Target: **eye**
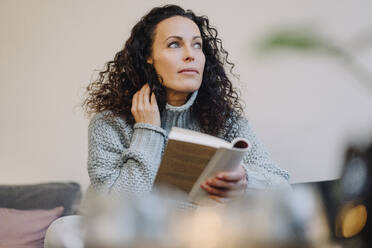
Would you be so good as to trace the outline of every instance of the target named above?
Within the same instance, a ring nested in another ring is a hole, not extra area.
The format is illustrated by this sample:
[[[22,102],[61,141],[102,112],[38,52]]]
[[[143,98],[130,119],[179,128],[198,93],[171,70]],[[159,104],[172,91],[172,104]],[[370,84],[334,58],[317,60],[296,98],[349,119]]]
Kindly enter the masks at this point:
[[[196,42],[194,45],[195,48],[202,48],[202,46],[201,42]]]
[[[168,44],[169,49],[170,48],[175,48],[179,47],[179,42],[175,41],[174,41]]]

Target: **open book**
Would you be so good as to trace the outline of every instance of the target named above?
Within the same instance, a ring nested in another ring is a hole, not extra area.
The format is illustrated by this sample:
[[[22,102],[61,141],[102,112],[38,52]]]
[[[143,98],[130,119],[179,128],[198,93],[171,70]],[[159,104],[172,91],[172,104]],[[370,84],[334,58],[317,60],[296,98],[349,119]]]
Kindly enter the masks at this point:
[[[204,181],[210,177],[216,176],[218,172],[235,170],[240,164],[245,154],[250,148],[248,140],[241,138],[236,138],[230,143],[217,137],[186,129],[173,127],[170,132],[168,137],[168,141],[155,181],[155,186],[164,184],[178,189],[188,194],[189,201],[203,205],[208,195],[200,186]]]

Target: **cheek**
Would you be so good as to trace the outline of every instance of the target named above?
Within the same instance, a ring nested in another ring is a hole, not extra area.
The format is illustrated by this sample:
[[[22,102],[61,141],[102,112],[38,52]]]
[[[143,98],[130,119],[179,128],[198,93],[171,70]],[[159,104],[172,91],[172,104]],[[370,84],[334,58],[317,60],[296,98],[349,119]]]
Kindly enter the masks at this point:
[[[166,84],[175,80],[175,70],[176,70],[174,65],[170,60],[162,58],[160,58],[155,64],[155,69],[157,74],[163,79],[163,83]]]
[[[163,55],[156,57],[154,66],[158,74],[162,76],[165,80],[168,76],[169,77],[174,74],[174,73],[177,69],[177,65],[175,61],[174,60],[174,56],[164,55]]]

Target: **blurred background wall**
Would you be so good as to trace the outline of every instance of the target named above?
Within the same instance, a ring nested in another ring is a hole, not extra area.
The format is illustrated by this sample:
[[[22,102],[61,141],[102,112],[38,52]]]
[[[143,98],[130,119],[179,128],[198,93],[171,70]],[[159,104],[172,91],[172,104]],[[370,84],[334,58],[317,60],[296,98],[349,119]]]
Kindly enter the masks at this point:
[[[129,34],[131,28],[150,8],[167,3],[176,3],[199,14],[207,15],[218,30],[231,61],[236,64],[235,73],[240,75],[240,80],[232,79],[240,90],[246,105],[246,115],[260,138],[269,150],[275,161],[291,173],[291,183],[339,178],[345,146],[350,143],[366,142],[372,137],[372,85],[363,84],[341,63],[320,53],[296,52],[290,49],[278,51],[268,56],[257,56],[257,45],[263,37],[284,27],[310,27],[339,45],[348,49],[351,41],[372,28],[372,2],[367,0],[343,1],[330,0],[322,1],[269,0],[233,1],[153,1],[141,0],[133,1],[49,0],[0,0],[0,172],[0,184],[33,183],[60,180],[72,180],[80,182],[85,190],[89,183],[86,170],[87,150],[87,132],[88,120],[79,107],[87,85],[123,45]],[[355,54],[355,61],[372,72],[372,47],[367,46]]]

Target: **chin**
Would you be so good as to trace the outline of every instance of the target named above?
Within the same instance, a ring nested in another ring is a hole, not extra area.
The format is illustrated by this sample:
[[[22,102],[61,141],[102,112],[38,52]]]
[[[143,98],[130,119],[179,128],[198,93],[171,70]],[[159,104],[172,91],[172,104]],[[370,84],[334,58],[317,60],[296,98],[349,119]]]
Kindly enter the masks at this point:
[[[185,93],[192,93],[198,90],[199,90],[200,87],[186,87],[188,88],[177,89],[177,91]]]
[[[199,84],[198,86],[192,87],[187,87],[189,88],[185,89],[185,92],[191,93],[196,91],[199,90],[200,86]]]
[[[195,80],[191,81],[185,82],[180,87],[180,91],[191,93],[196,91],[199,90],[200,86],[201,86],[201,82],[197,81],[193,81]]]
[[[165,87],[173,91],[183,93],[192,93],[198,90],[200,90],[199,89],[201,85],[201,81],[194,79],[179,79],[179,78],[175,80],[176,81],[177,80],[177,83],[164,83]]]

